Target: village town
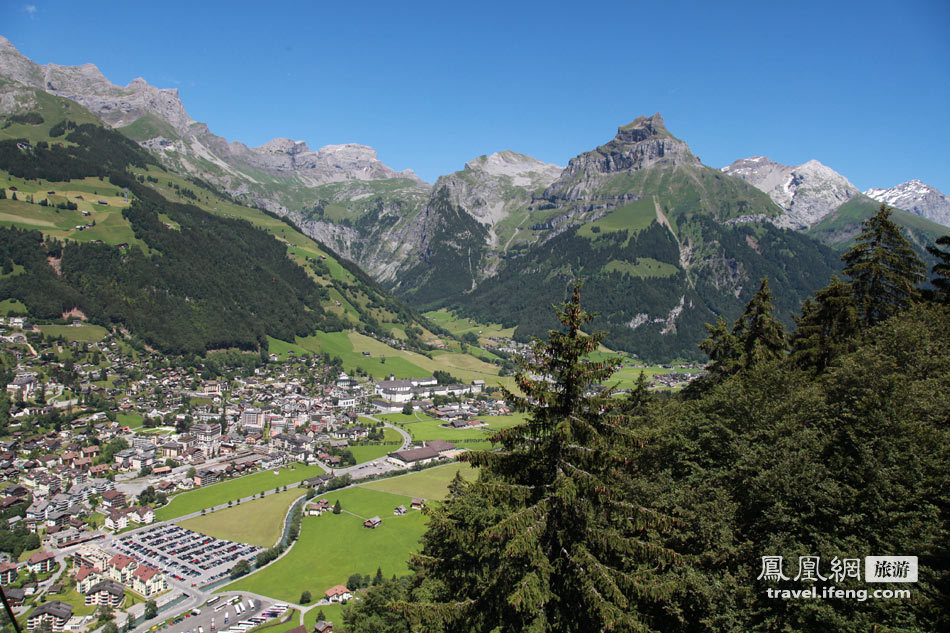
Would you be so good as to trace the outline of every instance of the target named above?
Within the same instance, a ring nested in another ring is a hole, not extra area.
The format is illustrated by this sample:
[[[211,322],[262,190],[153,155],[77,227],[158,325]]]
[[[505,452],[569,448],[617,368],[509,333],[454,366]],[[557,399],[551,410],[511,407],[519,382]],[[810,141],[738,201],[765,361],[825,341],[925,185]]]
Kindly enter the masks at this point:
[[[463,382],[443,374],[419,378],[346,374],[340,361],[321,354],[300,358],[244,354],[239,364],[174,362],[140,345],[137,350],[120,332],[108,332],[99,340],[83,341],[81,336],[62,336],[63,328],[90,328],[84,323],[48,328],[14,316],[2,323],[2,350],[17,363],[8,367],[0,445],[0,585],[17,616],[26,616],[29,630],[76,631],[116,628],[136,630],[161,610],[171,616],[203,602],[214,588],[229,580],[240,561],[253,561],[263,548],[204,535],[161,521],[162,509],[180,494],[258,473],[294,471],[287,486],[310,486],[309,498],[333,482],[376,478],[455,459],[465,448],[444,440],[414,441],[408,432],[376,417],[383,414],[422,412],[447,430],[485,427],[479,417],[511,413],[501,393],[481,380]],[[242,498],[216,498],[189,517],[241,502]],[[352,449],[376,445],[378,457],[358,464]],[[325,499],[315,499],[304,508],[309,516],[331,509]],[[323,600],[339,603],[346,587],[329,587]],[[394,516],[423,507],[424,499],[413,499],[411,506],[393,508]],[[376,528],[382,520],[373,516],[364,527]],[[281,492],[279,487],[260,491],[260,496]]]

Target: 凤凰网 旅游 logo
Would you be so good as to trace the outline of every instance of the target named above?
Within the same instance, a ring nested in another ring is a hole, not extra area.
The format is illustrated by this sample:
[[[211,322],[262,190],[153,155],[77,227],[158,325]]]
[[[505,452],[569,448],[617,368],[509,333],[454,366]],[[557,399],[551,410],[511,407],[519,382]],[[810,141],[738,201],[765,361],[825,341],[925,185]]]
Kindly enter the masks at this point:
[[[775,555],[761,556],[761,570],[756,580],[771,582],[797,582],[810,584],[796,588],[766,588],[768,598],[791,599],[854,599],[862,601],[872,598],[911,598],[909,589],[868,589],[855,586],[861,582],[863,565],[865,583],[915,583],[918,578],[918,561],[916,556],[868,556],[861,558],[834,557],[823,563],[820,556],[799,556],[795,567],[786,569],[784,556]],[[840,588],[832,584],[846,582],[850,588]]]

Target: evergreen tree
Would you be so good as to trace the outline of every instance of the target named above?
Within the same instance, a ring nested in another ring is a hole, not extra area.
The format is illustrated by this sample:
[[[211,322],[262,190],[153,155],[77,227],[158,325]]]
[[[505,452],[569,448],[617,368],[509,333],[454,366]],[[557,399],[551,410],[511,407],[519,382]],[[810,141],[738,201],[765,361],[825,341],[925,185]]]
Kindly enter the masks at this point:
[[[719,382],[726,377],[753,368],[761,362],[782,358],[787,348],[787,344],[783,325],[773,316],[773,302],[767,278],[762,278],[759,289],[747,305],[743,314],[735,323],[731,331],[721,316],[715,326],[705,325],[710,336],[698,346],[711,358],[712,362],[708,370],[712,381]]]
[[[739,367],[737,362],[739,355],[738,344],[724,319],[720,316],[715,325],[705,325],[709,335],[699,346],[709,357],[712,362],[706,370],[713,379],[720,380],[737,372]]]
[[[808,298],[803,305],[801,317],[796,319],[797,328],[791,337],[792,355],[792,363],[803,368],[813,368],[819,372],[824,371],[835,358],[853,348],[856,334],[861,330],[857,311],[850,285],[834,276],[828,286],[816,292],[814,299]]]
[[[844,273],[850,277],[859,317],[866,328],[890,317],[908,307],[918,296],[917,286],[924,280],[924,267],[897,225],[890,218],[891,209],[882,203],[878,213],[865,221],[853,247],[841,257],[846,264]]]
[[[481,469],[479,480],[471,484],[453,481],[449,500],[434,510],[421,555],[414,560],[422,583],[411,601],[398,603],[398,607],[420,631],[591,631],[640,629],[644,626],[641,606],[660,596],[662,590],[653,580],[655,570],[674,562],[675,553],[656,544],[648,529],[666,523],[666,518],[647,508],[645,500],[629,497],[627,485],[636,443],[626,418],[619,414],[612,389],[597,390],[616,368],[614,359],[595,363],[585,357],[596,349],[604,334],[586,335],[581,330],[593,317],[581,310],[579,289],[557,314],[564,331],[550,331],[548,342],[534,341],[534,360],[525,361],[515,381],[522,395],[504,392],[514,409],[529,414],[525,423],[499,432],[492,438],[501,450],[470,452],[466,459]]]
[[[927,251],[932,255],[937,258],[938,262],[933,266],[931,271],[935,276],[932,283],[938,291],[935,293],[936,299],[945,303],[950,303],[950,250],[943,250],[937,247],[941,245],[950,249],[950,235],[945,235],[938,238],[935,245],[931,245],[927,247]]]
[[[741,354],[740,366],[744,369],[750,369],[761,362],[782,358],[787,348],[783,325],[773,316],[773,301],[767,278],[762,278],[759,289],[747,306],[742,316],[737,320],[732,333],[736,340]]]

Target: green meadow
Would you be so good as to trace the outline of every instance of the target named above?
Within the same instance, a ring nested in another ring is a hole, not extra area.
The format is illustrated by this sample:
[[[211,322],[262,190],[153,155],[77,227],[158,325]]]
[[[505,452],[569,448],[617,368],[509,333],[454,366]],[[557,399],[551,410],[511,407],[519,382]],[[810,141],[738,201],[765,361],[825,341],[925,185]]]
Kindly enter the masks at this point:
[[[155,513],[157,521],[168,520],[196,512],[242,498],[249,497],[263,491],[269,491],[277,487],[298,482],[325,473],[319,466],[305,466],[298,464],[292,467],[280,468],[278,474],[268,470],[226,481],[175,495],[167,505],[157,509]]]

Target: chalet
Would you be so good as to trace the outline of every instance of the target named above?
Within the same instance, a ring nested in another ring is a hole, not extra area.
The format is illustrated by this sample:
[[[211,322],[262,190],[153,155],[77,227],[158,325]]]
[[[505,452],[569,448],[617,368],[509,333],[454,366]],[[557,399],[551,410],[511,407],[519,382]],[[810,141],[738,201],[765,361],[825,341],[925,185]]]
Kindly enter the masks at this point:
[[[364,527],[374,529],[380,525],[381,525],[381,520],[379,516],[374,516],[364,522]]]
[[[128,555],[118,554],[109,559],[107,573],[108,577],[120,583],[127,584],[131,582],[133,572],[138,567],[138,563]]]
[[[22,606],[25,600],[25,591],[21,588],[8,587],[3,590],[11,606],[15,607]]]
[[[345,586],[337,585],[325,591],[325,596],[328,601],[332,603],[338,603],[347,601],[352,598],[352,594]]]
[[[155,518],[153,509],[149,506],[143,506],[141,507],[132,509],[129,515],[130,520],[135,523],[144,525],[148,525],[154,522]]]
[[[68,620],[72,617],[73,607],[61,601],[55,600],[42,604],[33,611],[28,618],[27,625],[28,630],[33,631],[45,624],[49,625],[51,631],[58,633],[62,632]]]
[[[36,552],[29,557],[26,564],[27,568],[31,571],[38,574],[52,571],[56,566],[55,554],[51,552]]]
[[[94,568],[87,566],[81,566],[75,576],[76,588],[79,593],[86,594],[95,585],[101,582],[104,578],[102,574]]]
[[[5,585],[11,584],[16,580],[18,573],[16,564],[11,562],[0,563],[0,584]]]
[[[327,621],[321,620],[316,622],[313,629],[314,633],[333,633],[333,623]]]
[[[167,588],[167,583],[164,575],[157,569],[148,565],[143,564],[136,569],[132,575],[132,590],[147,598],[162,592]]]
[[[408,512],[407,511],[406,507],[403,505],[399,505],[394,509],[393,514],[399,516],[404,515]]]
[[[420,510],[424,507],[425,501],[423,498],[412,498],[410,506],[413,509],[420,509]]]
[[[104,523],[106,528],[114,531],[118,531],[128,527],[130,518],[128,517],[132,512],[132,510],[125,508],[112,509],[105,519]]]
[[[113,489],[114,490],[108,490],[102,493],[102,505],[107,508],[116,509],[125,507],[126,503],[126,499],[124,493]]]
[[[103,580],[89,588],[88,592],[85,595],[85,605],[108,605],[114,607],[120,606],[125,596],[125,591],[123,585],[113,580]]]

